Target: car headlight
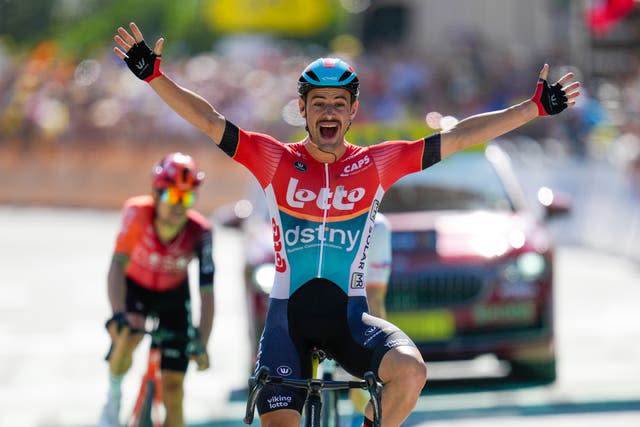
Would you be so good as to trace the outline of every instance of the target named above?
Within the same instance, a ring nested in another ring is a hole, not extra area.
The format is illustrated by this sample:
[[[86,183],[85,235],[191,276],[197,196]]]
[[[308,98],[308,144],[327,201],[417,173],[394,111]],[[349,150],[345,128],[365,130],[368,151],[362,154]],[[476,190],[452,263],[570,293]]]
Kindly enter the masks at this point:
[[[256,287],[266,294],[270,294],[273,284],[275,277],[275,268],[274,264],[270,263],[266,263],[260,265],[256,267],[253,273],[253,280]]]
[[[504,267],[503,275],[506,280],[514,282],[523,281],[532,281],[540,278],[547,271],[547,264],[543,255],[535,252],[527,252],[520,255]]]

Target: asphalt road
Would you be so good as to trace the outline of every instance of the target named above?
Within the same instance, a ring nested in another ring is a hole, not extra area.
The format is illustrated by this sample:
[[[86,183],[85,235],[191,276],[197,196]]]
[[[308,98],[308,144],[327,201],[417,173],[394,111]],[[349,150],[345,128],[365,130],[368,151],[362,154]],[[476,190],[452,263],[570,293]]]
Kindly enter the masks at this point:
[[[119,219],[117,212],[0,207],[0,224],[3,296],[0,300],[0,427],[82,427],[95,425],[107,388],[107,368],[102,359],[109,343],[102,326],[109,313],[106,297],[105,276]],[[578,247],[563,246],[558,250],[556,283],[559,378],[553,386],[514,388],[474,385],[450,393],[442,389],[427,390],[406,425],[453,426],[549,425],[592,427],[607,426],[640,426],[640,318],[636,306],[640,299],[640,265],[624,258]],[[187,380],[185,409],[190,426],[240,426],[243,408],[242,393],[237,393],[246,383],[248,360],[247,324],[243,314],[240,236],[234,231],[222,229],[216,233],[216,317],[214,334],[209,344],[213,367],[206,373],[190,372]],[[142,347],[137,354],[132,373],[124,383],[125,398],[132,398],[144,365],[145,351]],[[433,366],[432,373],[437,376],[447,366]],[[493,363],[485,360],[473,362],[481,367]]]

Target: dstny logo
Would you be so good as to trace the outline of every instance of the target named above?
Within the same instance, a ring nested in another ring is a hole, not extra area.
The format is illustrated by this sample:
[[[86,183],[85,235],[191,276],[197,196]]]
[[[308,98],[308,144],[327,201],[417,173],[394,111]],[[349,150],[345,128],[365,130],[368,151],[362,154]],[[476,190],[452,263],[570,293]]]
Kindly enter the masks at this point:
[[[355,202],[362,200],[365,194],[365,189],[361,187],[349,190],[345,189],[342,185],[337,186],[334,190],[325,187],[320,189],[318,194],[308,189],[298,188],[299,179],[291,178],[288,185],[286,196],[286,200],[289,206],[296,208],[304,208],[306,203],[315,201],[316,206],[321,209],[328,209],[332,207],[338,210],[353,210]]]
[[[324,242],[336,246],[340,246],[344,248],[349,252],[353,251],[359,242],[360,230],[353,231],[349,229],[345,230],[338,228],[329,228],[320,224],[316,227],[312,228],[303,228],[299,226],[292,227],[286,230],[284,234],[284,241],[290,247],[296,246],[299,242],[304,245],[312,245]]]

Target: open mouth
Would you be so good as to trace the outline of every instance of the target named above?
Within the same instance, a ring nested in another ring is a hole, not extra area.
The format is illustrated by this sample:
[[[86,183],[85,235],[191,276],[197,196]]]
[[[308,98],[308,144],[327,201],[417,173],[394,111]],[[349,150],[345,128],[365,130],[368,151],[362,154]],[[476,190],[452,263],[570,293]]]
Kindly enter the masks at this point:
[[[320,133],[323,139],[333,139],[337,135],[338,129],[338,125],[335,123],[326,123],[319,126]]]

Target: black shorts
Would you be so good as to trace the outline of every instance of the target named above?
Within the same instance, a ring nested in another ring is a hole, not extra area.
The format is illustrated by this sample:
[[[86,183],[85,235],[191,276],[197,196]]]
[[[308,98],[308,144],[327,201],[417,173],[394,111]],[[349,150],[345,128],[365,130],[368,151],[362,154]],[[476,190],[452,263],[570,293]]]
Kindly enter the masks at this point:
[[[367,314],[367,303],[365,297],[348,297],[335,283],[322,279],[313,279],[294,292],[288,300],[271,299],[264,332],[261,339],[256,369],[262,366],[268,366],[272,375],[302,379],[311,378],[311,354],[314,347],[322,349],[343,368],[352,375],[360,377],[367,371],[372,371],[377,375],[382,358],[390,348],[415,344],[398,328],[386,321]],[[262,414],[279,409],[293,409],[302,413],[307,391],[286,386],[268,385],[261,390],[257,403],[258,412]]]
[[[164,341],[160,344],[161,352],[161,369],[182,372],[186,372],[189,362],[189,357],[187,353],[188,333],[191,322],[191,305],[189,285],[187,279],[177,288],[162,292],[152,291],[142,287],[127,277],[126,302],[126,311],[132,313],[137,313],[147,316],[152,316],[159,319],[158,328],[176,333],[176,338]]]

